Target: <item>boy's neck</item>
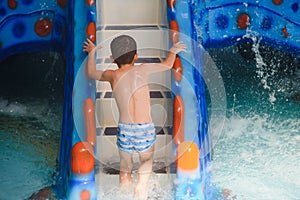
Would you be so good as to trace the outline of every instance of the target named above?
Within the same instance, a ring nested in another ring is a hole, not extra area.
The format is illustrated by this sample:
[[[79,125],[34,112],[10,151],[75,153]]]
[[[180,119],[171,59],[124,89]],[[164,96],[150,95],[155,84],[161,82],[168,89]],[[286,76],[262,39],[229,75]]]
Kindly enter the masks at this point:
[[[120,70],[122,68],[123,69],[127,68],[134,67],[134,63],[130,63],[132,64],[125,64],[118,66]]]

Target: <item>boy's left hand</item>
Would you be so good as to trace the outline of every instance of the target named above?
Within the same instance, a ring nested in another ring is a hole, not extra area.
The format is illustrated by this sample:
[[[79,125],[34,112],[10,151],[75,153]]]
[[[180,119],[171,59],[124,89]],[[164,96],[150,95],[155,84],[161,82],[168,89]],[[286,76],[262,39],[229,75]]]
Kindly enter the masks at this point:
[[[95,46],[93,42],[91,40],[87,39],[84,43],[83,47],[83,51],[89,53],[92,51],[96,51],[98,49],[102,48],[102,46]]]

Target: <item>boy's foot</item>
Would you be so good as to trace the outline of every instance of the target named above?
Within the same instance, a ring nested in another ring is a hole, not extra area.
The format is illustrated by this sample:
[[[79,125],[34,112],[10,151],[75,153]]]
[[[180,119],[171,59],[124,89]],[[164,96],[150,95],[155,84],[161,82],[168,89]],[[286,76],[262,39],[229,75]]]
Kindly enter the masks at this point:
[[[135,190],[135,198],[133,199],[138,200],[147,200],[148,196],[148,188],[146,184],[137,184]]]
[[[121,184],[120,185],[120,192],[124,194],[128,194],[126,195],[131,194],[132,194],[133,190],[133,184],[131,183],[123,183]]]

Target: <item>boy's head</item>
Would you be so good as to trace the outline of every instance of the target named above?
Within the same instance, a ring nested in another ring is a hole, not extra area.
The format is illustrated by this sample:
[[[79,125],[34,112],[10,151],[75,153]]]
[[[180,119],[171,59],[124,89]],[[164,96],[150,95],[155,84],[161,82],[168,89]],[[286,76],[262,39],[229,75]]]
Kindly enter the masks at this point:
[[[122,35],[113,39],[110,45],[111,50],[112,54],[112,59],[113,57],[114,61],[118,66],[126,64],[131,64],[137,52],[137,45],[135,40],[131,37],[127,35]]]

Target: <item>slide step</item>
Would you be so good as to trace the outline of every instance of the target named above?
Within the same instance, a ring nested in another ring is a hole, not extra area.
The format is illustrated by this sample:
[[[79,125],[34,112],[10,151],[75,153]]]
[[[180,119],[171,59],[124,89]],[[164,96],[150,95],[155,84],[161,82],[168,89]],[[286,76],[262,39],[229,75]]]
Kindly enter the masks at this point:
[[[106,174],[112,175],[116,175],[119,174],[119,170],[118,170],[120,167],[119,162],[112,162],[102,166],[102,172]],[[168,172],[167,167],[166,167],[164,162],[156,161],[154,161],[153,164],[153,172],[155,172],[157,174],[166,174]],[[134,163],[133,171],[137,171],[139,165],[138,163]],[[170,166],[168,166],[172,169],[174,167]],[[174,170],[172,170],[171,173],[174,173]]]
[[[171,98],[172,96],[171,91],[150,91],[150,98]],[[106,99],[109,98],[113,98],[113,93],[111,91],[107,91],[105,92],[97,92],[96,94],[96,98],[98,99],[102,98]]]
[[[167,134],[171,135],[172,133],[172,127],[163,127],[165,128],[158,126],[156,126],[155,129],[156,134],[159,135],[163,135]],[[104,130],[103,135],[106,136],[113,136],[117,134],[118,130],[118,128],[116,127],[102,127]],[[99,134],[100,136],[100,133]]]
[[[105,27],[104,25],[104,30],[131,30],[135,29],[140,30],[159,30],[159,27],[156,25],[106,25]]]

